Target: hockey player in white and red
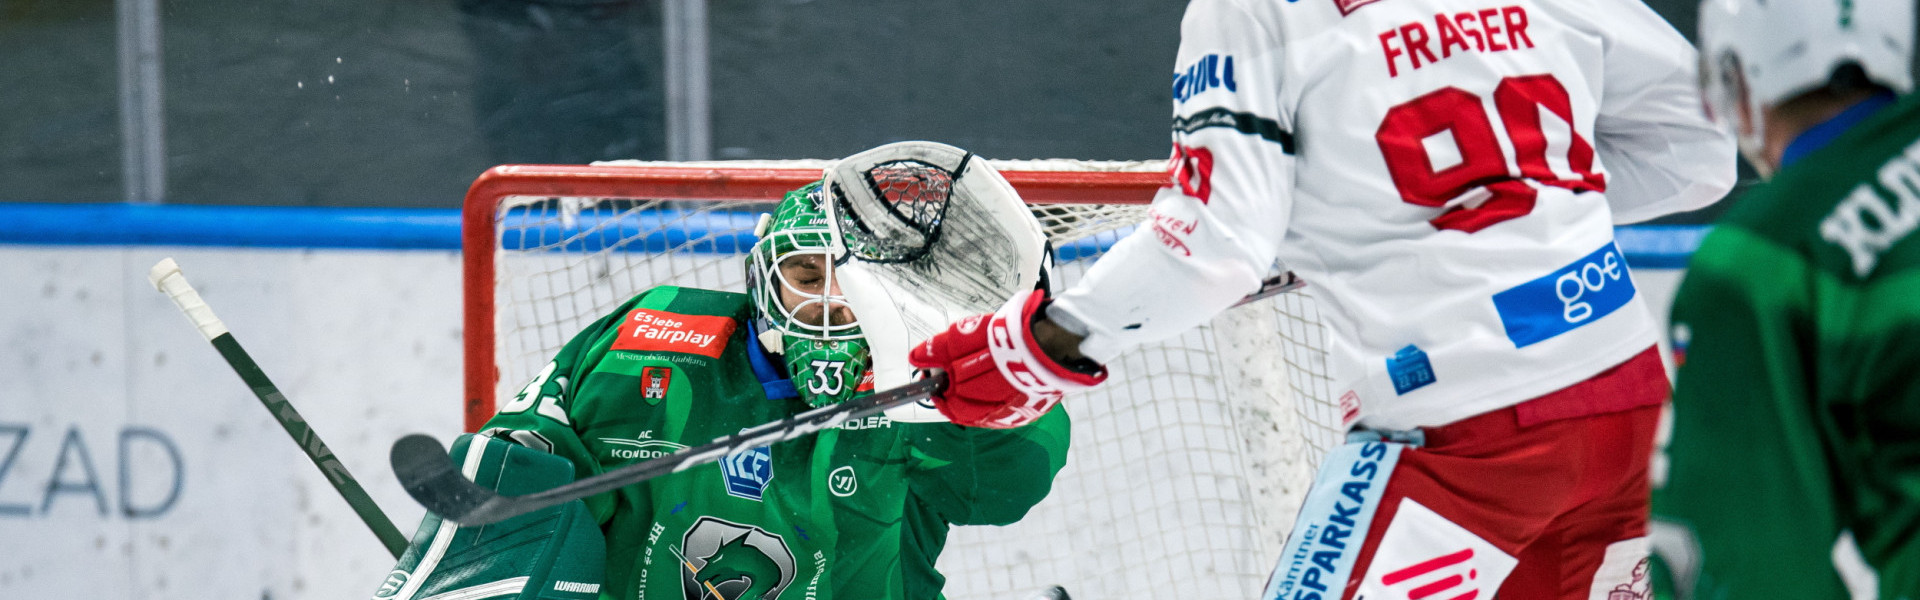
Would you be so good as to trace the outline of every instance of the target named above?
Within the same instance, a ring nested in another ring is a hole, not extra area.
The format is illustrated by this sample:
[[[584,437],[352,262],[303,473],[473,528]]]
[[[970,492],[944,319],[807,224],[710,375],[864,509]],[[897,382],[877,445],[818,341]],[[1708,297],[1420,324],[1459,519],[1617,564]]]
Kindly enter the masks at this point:
[[[1174,83],[1174,151],[1169,182],[1154,201],[1150,222],[1098,261],[1078,284],[1052,300],[1038,293],[1013,299],[996,314],[965,320],[913,350],[914,365],[947,371],[951,384],[935,404],[956,423],[1014,427],[1041,414],[1066,393],[1100,383],[1106,362],[1132,346],[1172,336],[1207,321],[1253,289],[1277,259],[1307,280],[1331,330],[1331,371],[1343,403],[1357,406],[1349,442],[1327,456],[1263,597],[1288,599],[1491,598],[1628,600],[1646,597],[1647,462],[1660,406],[1670,390],[1656,347],[1656,326],[1613,239],[1613,226],[1702,207],[1721,198],[1735,182],[1735,142],[1707,121],[1695,91],[1695,50],[1660,17],[1635,0],[1194,0],[1186,13]]]

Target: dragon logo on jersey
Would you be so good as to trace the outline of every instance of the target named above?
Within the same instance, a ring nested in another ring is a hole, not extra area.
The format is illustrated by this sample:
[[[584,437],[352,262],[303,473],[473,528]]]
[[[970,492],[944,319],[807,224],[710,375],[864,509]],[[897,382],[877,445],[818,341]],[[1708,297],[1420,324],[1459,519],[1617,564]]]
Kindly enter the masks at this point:
[[[684,600],[772,600],[778,598],[797,576],[795,557],[783,538],[758,527],[734,523],[708,516],[699,518],[683,536],[681,548],[674,551],[680,562]]]
[[[665,398],[672,379],[672,368],[663,366],[652,366],[642,368],[641,379],[641,385],[642,397],[651,403],[656,404]]]

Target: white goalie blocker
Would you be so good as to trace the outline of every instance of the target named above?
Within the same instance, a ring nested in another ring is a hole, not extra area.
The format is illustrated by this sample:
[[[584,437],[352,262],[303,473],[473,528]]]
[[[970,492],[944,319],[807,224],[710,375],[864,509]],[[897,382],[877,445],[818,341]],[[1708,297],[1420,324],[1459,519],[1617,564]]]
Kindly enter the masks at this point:
[[[906,359],[911,348],[964,317],[994,311],[1016,294],[1034,289],[1052,266],[1043,229],[1014,189],[987,161],[959,148],[934,142],[912,141],[885,145],[845,158],[826,171],[825,187],[830,193],[826,211],[834,233],[837,254],[847,257],[836,270],[836,276],[869,344],[876,389],[889,389],[911,382],[914,370]],[[929,402],[888,411],[887,417],[904,422],[945,421]]]

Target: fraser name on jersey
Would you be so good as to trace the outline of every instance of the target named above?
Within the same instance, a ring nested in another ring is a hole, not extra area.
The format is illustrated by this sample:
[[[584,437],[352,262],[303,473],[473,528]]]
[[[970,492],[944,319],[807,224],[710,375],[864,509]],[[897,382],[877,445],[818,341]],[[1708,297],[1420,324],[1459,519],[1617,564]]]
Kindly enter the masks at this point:
[[[1069,315],[1090,330],[1081,350],[1098,360],[1203,324],[1256,286],[1276,260],[1305,280],[1330,333],[1328,369],[1335,397],[1352,398],[1360,424],[1386,430],[1438,425],[1542,396],[1618,365],[1656,344],[1656,325],[1613,243],[1613,226],[1705,206],[1725,194],[1735,179],[1733,140],[1707,121],[1696,96],[1695,49],[1656,13],[1634,0],[1193,0],[1182,22],[1182,43],[1173,72],[1170,176],[1155,198],[1149,224],[1116,246],[1048,310]],[[1400,366],[1417,363],[1419,378]]]

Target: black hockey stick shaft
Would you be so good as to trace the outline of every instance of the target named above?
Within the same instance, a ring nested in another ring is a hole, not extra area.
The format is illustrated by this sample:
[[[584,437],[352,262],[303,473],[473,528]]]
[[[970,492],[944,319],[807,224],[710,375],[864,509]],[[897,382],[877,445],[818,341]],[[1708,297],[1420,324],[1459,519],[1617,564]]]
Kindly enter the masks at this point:
[[[429,435],[415,434],[404,437],[393,446],[390,458],[396,473],[406,490],[425,507],[443,518],[465,526],[490,524],[527,512],[614,490],[625,486],[711,462],[742,451],[807,436],[849,420],[858,419],[922,400],[946,386],[945,374],[935,373],[928,378],[872,395],[813,409],[787,418],[759,425],[708,443],[616,469],[540,492],[517,496],[503,496],[474,484],[455,468],[446,450]]]
[[[408,546],[408,540],[366,492],[243,348],[182,276],[177,265],[171,258],[162,261],[150,271],[150,279],[159,290],[167,294],[200,331],[309,458],[397,560]]]
[[[389,460],[405,490],[425,507],[442,518],[466,526],[489,524],[532,511],[609,491],[718,460],[730,454],[812,434],[846,422],[926,399],[946,388],[945,374],[935,373],[925,379],[860,398],[818,408],[716,439],[712,442],[623,467],[540,492],[508,497],[478,486],[460,473],[444,447],[429,435],[411,434],[395,442]],[[1238,306],[1302,288],[1305,284],[1290,272],[1266,280],[1258,290],[1237,302]]]

